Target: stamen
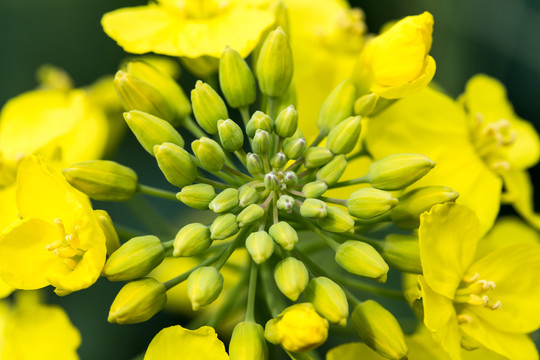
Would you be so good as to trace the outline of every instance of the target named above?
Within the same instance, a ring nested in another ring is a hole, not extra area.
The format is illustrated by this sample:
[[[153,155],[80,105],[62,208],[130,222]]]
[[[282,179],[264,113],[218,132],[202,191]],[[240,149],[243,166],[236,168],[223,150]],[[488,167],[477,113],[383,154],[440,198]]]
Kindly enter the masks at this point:
[[[480,277],[479,273],[476,272],[475,274],[471,276],[469,275],[465,275],[462,280],[462,281],[466,283],[470,283],[475,282],[480,279]]]
[[[464,324],[471,323],[473,322],[473,318],[469,315],[465,314],[458,314],[457,316],[457,320],[459,324]]]

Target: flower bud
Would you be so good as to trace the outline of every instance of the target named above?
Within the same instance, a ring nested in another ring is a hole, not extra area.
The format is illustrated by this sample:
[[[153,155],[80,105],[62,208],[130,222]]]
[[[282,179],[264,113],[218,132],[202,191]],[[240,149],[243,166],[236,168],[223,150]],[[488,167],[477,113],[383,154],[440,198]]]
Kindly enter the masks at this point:
[[[339,233],[350,232],[352,233],[354,230],[354,221],[350,215],[340,208],[331,206],[327,206],[327,216],[318,220],[318,225],[326,231]]]
[[[382,256],[389,265],[401,271],[406,272],[420,274],[422,273],[422,268],[420,259],[420,255],[418,237],[410,235],[396,234],[389,234],[383,243],[383,250],[381,254]]]
[[[246,159],[246,166],[248,170],[251,174],[255,176],[256,175],[262,174],[264,170],[263,164],[260,158],[257,154],[252,153],[248,153]]]
[[[279,210],[285,211],[289,213],[291,213],[294,205],[295,204],[295,200],[291,196],[285,195],[281,195],[277,202],[277,206]]]
[[[159,238],[151,235],[135,237],[125,243],[116,251],[112,254],[106,262],[103,268],[103,274],[111,281],[126,281],[136,279],[145,276],[163,261],[165,250]]]
[[[217,133],[217,124],[218,120],[223,120],[229,118],[226,105],[222,99],[210,85],[199,80],[196,83],[195,88],[191,92],[191,101],[195,118],[200,127],[210,134],[213,135]]]
[[[270,164],[273,168],[280,169],[286,164],[288,160],[284,153],[282,152],[277,152],[270,160]]]
[[[305,161],[304,166],[308,169],[314,169],[322,166],[328,163],[335,155],[327,148],[323,147],[310,147],[305,151],[304,156]]]
[[[238,214],[237,219],[238,226],[241,228],[254,223],[260,219],[261,219],[264,214],[264,209],[260,205],[256,204],[252,204],[248,206]]]
[[[287,90],[291,82],[293,74],[293,64],[292,51],[289,44],[287,36],[281,27],[279,27],[268,35],[261,48],[256,66],[256,73],[261,91],[265,95],[271,97],[278,97],[284,94]]]
[[[218,128],[219,138],[224,149],[228,151],[233,152],[238,150],[242,148],[244,139],[243,133],[241,128],[235,122],[230,119],[225,120],[218,120]]]
[[[347,202],[347,207],[350,215],[360,219],[370,219],[384,214],[394,207],[398,204],[398,200],[392,197],[392,195],[388,192],[372,188],[363,188],[352,193]]]
[[[173,256],[178,257],[187,257],[197,255],[209,248],[212,242],[210,235],[210,229],[205,225],[198,223],[190,223],[179,230],[174,240],[174,245]]]
[[[91,160],[71,165],[68,169],[61,170],[66,179],[73,187],[91,197],[92,199],[104,201],[122,201],[129,200],[137,190],[138,182],[136,173],[131,169],[112,161],[102,160]]]
[[[123,114],[125,121],[139,142],[146,151],[152,155],[155,145],[160,145],[165,142],[172,143],[183,148],[184,144],[184,141],[182,137],[174,128],[171,124],[164,120],[148,113],[143,112],[141,111],[133,110]]]
[[[228,213],[223,215],[216,217],[210,227],[211,235],[211,240],[223,240],[228,238],[237,233],[239,230],[235,214]]]
[[[246,126],[246,133],[250,138],[254,137],[257,130],[264,130],[268,132],[268,133],[272,133],[273,129],[273,122],[271,118],[265,113],[260,111],[256,111],[252,116],[248,122]]]
[[[360,136],[361,128],[361,116],[356,116],[354,117],[350,117],[337,124],[329,133],[326,143],[326,147],[332,151],[335,155],[346,154],[352,151],[356,145]]]
[[[303,217],[310,218],[323,218],[327,216],[327,204],[321,200],[309,198],[304,201],[300,207],[300,212]]]
[[[262,326],[252,321],[239,322],[234,328],[229,346],[229,352],[230,360],[268,360],[268,351],[264,335],[264,331]]]
[[[321,345],[326,341],[328,334],[328,321],[317,314],[314,307],[311,303],[299,303],[286,308],[283,312],[274,319],[269,320],[265,327],[265,338],[272,344],[280,344],[285,350],[293,352],[303,352],[311,350]]]
[[[98,221],[98,223],[105,236],[106,242],[107,251],[107,255],[109,256],[120,247],[119,237],[113,224],[112,220],[109,215],[105,210],[94,210],[94,213]]]
[[[195,180],[197,176],[197,167],[188,152],[182,148],[172,143],[163,143],[163,144],[155,146],[154,153],[159,167],[165,177],[171,184],[181,188],[188,185],[192,184]]]
[[[351,316],[351,321],[354,329],[363,342],[383,357],[390,359],[399,360],[407,358],[408,349],[403,332],[398,322],[392,314],[375,301],[371,300],[367,300],[356,306]]]
[[[188,206],[196,209],[203,210],[208,209],[209,204],[215,196],[215,192],[214,188],[210,185],[206,184],[194,184],[183,187],[181,191],[177,193],[176,198]]]
[[[197,158],[200,162],[202,167],[206,170],[212,172],[217,172],[221,170],[225,162],[225,155],[221,147],[218,143],[211,139],[206,137],[201,137],[200,139],[192,142],[191,146],[194,153]]]
[[[390,213],[392,221],[399,227],[403,229],[411,230],[419,227],[420,223],[420,216],[423,212],[428,211],[435,205],[454,201],[458,198],[459,194],[455,191],[448,187],[442,186],[427,186],[425,187],[417,188],[407,192],[399,197],[399,203]]]
[[[325,277],[318,277],[311,280],[304,293],[306,299],[313,304],[317,312],[331,323],[334,323],[342,327],[346,326],[349,313],[347,298],[343,290],[340,286],[330,279]]]
[[[281,111],[277,117],[274,126],[275,133],[279,136],[285,138],[292,136],[296,132],[298,124],[298,114],[293,105],[289,105],[289,106]]]
[[[276,264],[274,271],[274,279],[280,291],[288,298],[293,301],[297,300],[299,296],[304,290],[308,284],[309,278],[308,272],[304,264],[300,261],[292,257],[288,257]]]
[[[336,250],[335,261],[343,268],[349,272],[357,275],[375,279],[382,283],[386,282],[389,267],[379,253],[370,245],[360,241],[348,240],[340,245],[337,251]]]
[[[307,198],[317,198],[325,193],[328,188],[327,184],[324,181],[320,180],[316,180],[318,181],[310,182],[303,186],[302,191]]]
[[[317,180],[321,180],[325,181],[328,185],[332,185],[338,182],[338,181],[343,174],[346,169],[347,165],[347,161],[345,155],[337,155],[325,165],[317,171],[316,176]]]
[[[227,45],[221,56],[219,64],[219,79],[221,89],[229,105],[233,108],[244,108],[255,102],[256,98],[256,86],[254,77],[248,65],[238,52]]]
[[[266,189],[271,190],[280,190],[281,188],[281,184],[278,178],[274,172],[271,172],[264,175],[264,182]]]
[[[272,139],[269,132],[259,129],[255,132],[254,138],[253,136],[252,146],[253,152],[257,154],[265,154],[271,149],[272,143]]]
[[[260,264],[266,261],[273,254],[274,248],[274,243],[272,239],[269,234],[265,231],[257,231],[259,232],[254,232],[249,235],[246,240],[246,247],[252,258],[255,263]]]
[[[284,221],[280,221],[269,228],[269,233],[273,240],[284,249],[288,251],[292,250],[298,241],[298,236],[296,230],[288,223]]]
[[[238,189],[239,207],[244,207],[248,206],[257,202],[259,198],[259,194],[256,189],[250,186],[244,185]]]
[[[216,213],[222,213],[228,211],[232,209],[238,205],[238,190],[233,188],[227,188],[217,195],[209,204],[209,209]]]
[[[289,187],[293,187],[297,185],[298,181],[298,178],[295,172],[293,171],[289,171],[284,173],[283,178],[284,183]]]
[[[306,147],[306,143],[304,138],[294,138],[292,139],[288,139],[284,141],[283,147],[283,151],[286,156],[290,159],[295,160],[299,159],[304,153]]]
[[[357,99],[354,104],[354,114],[361,116],[368,116],[372,113],[376,106],[380,97],[375,94],[370,92],[370,94],[364,95]]]
[[[109,311],[108,322],[120,324],[132,324],[142,322],[147,320],[164,308],[167,300],[166,289],[164,285],[152,278],[144,278],[142,279],[130,282],[123,286],[115,298]]]
[[[400,190],[414,183],[428,173],[436,164],[427,157],[419,154],[393,154],[375,162],[370,165],[368,176],[373,187],[383,190]]]
[[[217,299],[221,292],[223,287],[223,277],[219,271],[213,267],[204,266],[197,269],[190,274],[187,280],[187,294],[192,306],[192,310],[196,311]]]
[[[337,86],[329,95],[321,107],[317,124],[322,134],[327,134],[338,124],[345,119],[352,115],[353,105],[356,98],[356,91],[354,85],[350,80],[346,79]]]

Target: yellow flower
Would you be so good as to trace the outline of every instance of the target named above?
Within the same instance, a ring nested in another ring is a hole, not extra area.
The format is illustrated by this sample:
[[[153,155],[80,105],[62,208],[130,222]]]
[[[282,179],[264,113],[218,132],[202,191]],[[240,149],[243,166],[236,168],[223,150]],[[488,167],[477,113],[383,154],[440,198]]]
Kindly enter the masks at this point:
[[[32,360],[36,359],[49,360],[73,360],[78,359],[77,350],[81,342],[81,338],[79,332],[71,323],[67,315],[62,308],[52,305],[46,305],[39,302],[39,296],[31,292],[18,292],[16,297],[17,301],[15,306],[11,307],[5,302],[0,302],[0,358],[4,360]]]
[[[164,328],[156,335],[150,344],[144,357],[144,360],[171,360],[178,359],[179,357],[192,360],[228,360],[229,358],[225,350],[224,344],[219,340],[213,328],[204,326],[196,330],[188,330],[179,325]]]
[[[161,0],[144,6],[121,9],[105,14],[102,20],[102,24],[106,33],[128,52],[140,54],[150,52],[167,55],[194,58],[205,56],[219,58],[223,50],[227,45],[236,50],[245,58],[255,48],[264,30],[274,23],[274,14],[272,9],[261,1],[233,0],[225,2],[214,0]]]
[[[17,180],[17,202],[20,219],[11,224],[0,236],[0,276],[8,284],[19,289],[36,289],[51,285],[56,287],[56,292],[61,295],[88,287],[96,281],[104,265],[106,252],[105,238],[87,197],[70,186],[61,174],[55,172],[35,156],[28,156],[20,163]]]
[[[379,96],[389,99],[395,99],[407,96],[426,86],[434,76],[436,66],[433,58],[428,55],[432,42],[433,17],[430,13],[426,12],[416,16],[408,16],[396,23],[390,28],[368,42],[360,55],[354,77],[363,93],[372,92]]]
[[[430,212],[422,214],[419,232],[419,241],[423,275],[418,276],[424,313],[424,323],[437,341],[452,359],[461,359],[461,347],[468,349],[483,347],[512,359],[538,359],[538,354],[535,345],[527,334],[536,330],[540,325],[540,289],[537,285],[537,280],[540,275],[540,244],[511,238],[504,242],[491,239],[480,241],[478,220],[472,210],[457,204],[444,204],[433,207]]]

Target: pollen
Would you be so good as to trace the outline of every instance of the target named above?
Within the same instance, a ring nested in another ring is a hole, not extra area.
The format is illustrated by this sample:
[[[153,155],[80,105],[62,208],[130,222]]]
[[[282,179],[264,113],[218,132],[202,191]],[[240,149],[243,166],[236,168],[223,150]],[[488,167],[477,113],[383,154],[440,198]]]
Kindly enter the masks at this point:
[[[74,233],[66,234],[65,226],[61,219],[58,218],[53,221],[57,227],[58,239],[47,245],[46,246],[46,250],[51,251],[58,257],[72,270],[76,267],[78,263],[82,258],[85,251],[79,248],[80,246],[80,242],[77,234],[79,230],[78,224],[74,229]]]

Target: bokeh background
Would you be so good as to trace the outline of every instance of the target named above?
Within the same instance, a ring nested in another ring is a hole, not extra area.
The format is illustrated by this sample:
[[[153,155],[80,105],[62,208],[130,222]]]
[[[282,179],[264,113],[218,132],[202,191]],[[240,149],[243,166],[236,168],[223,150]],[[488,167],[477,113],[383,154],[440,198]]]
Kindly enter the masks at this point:
[[[365,0],[350,2],[364,9],[369,30],[375,33],[387,21],[429,10],[435,17],[434,41],[431,53],[437,63],[436,81],[455,97],[462,91],[468,78],[475,73],[484,72],[499,79],[507,86],[510,99],[519,115],[540,128],[540,0]],[[13,96],[36,87],[35,72],[42,63],[49,63],[65,69],[73,77],[76,86],[85,86],[104,74],[113,74],[126,54],[101,30],[100,19],[104,13],[122,7],[146,4],[146,0],[0,0],[0,106]],[[174,315],[160,313],[146,324],[121,326],[108,324],[106,320],[108,309],[120,285],[101,280],[98,286],[61,298],[47,290],[47,301],[58,303],[65,307],[71,319],[82,333],[83,342],[79,352],[82,359],[132,359],[142,352],[159,329],[186,320]],[[131,135],[127,134],[115,159],[136,169],[149,168],[141,176],[144,182],[158,185],[154,179],[159,178],[152,160],[137,144]],[[142,219],[136,219],[125,207],[109,208],[114,217],[140,223]],[[174,211],[169,203],[157,203],[163,214]],[[540,180],[540,168],[532,169],[533,180]],[[188,77],[183,89],[193,88],[193,79]],[[152,223],[155,228],[164,229],[171,224]],[[169,220],[187,223],[187,218]]]

